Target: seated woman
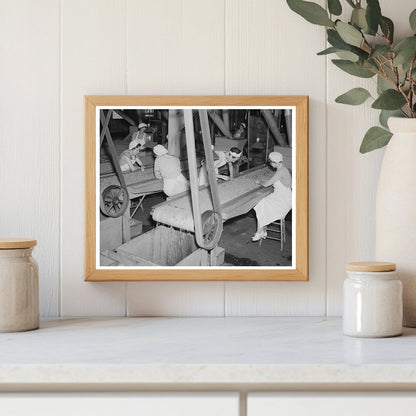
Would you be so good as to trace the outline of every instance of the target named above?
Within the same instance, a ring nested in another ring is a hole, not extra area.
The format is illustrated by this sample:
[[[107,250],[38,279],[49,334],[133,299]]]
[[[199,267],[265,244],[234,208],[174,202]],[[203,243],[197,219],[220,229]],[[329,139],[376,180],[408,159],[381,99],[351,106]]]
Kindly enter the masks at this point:
[[[143,144],[138,138],[134,138],[129,144],[129,148],[123,151],[119,157],[119,161],[122,172],[126,172],[135,171],[140,168],[144,172],[144,166],[142,162],[138,156],[139,152],[143,149]],[[136,167],[135,165],[136,163],[139,167]]]
[[[163,192],[169,197],[185,191],[189,189],[189,183],[188,181],[181,172],[180,160],[176,157],[168,154],[168,150],[162,145],[156,145],[153,150],[156,157],[154,165],[154,172],[156,179],[163,179]]]
[[[273,184],[274,190],[273,192],[258,202],[254,209],[256,213],[257,221],[257,230],[255,234],[252,238],[253,242],[265,239],[267,235],[266,226],[272,222],[285,217],[292,207],[292,188],[291,190],[292,181],[291,176],[288,170],[283,164],[283,156],[278,152],[271,152],[268,157],[271,165],[276,171],[274,175],[268,180],[259,184],[265,187],[272,186]]]
[[[214,165],[216,176],[219,179],[226,180],[233,179],[233,164],[241,157],[242,153],[237,147],[233,147],[228,151],[214,151],[214,152],[218,159],[214,160]],[[199,177],[199,186],[203,186],[208,184],[208,175],[206,170],[206,166],[201,166]],[[223,175],[219,174],[219,168],[226,165],[228,163],[229,172],[230,176]]]

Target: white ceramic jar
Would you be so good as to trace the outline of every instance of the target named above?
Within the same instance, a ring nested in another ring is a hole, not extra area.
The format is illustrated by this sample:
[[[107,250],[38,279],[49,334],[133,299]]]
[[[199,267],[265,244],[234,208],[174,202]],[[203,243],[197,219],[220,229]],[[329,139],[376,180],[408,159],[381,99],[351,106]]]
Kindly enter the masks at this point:
[[[39,310],[38,265],[31,255],[33,248],[36,244],[36,240],[12,239],[4,240],[0,239],[0,332],[14,332],[32,330],[39,327]]]
[[[344,282],[343,291],[343,331],[345,335],[357,337],[388,337],[400,335],[402,331],[403,308],[402,303],[402,283],[398,278],[395,264],[383,262],[359,262],[346,265],[348,277]]]

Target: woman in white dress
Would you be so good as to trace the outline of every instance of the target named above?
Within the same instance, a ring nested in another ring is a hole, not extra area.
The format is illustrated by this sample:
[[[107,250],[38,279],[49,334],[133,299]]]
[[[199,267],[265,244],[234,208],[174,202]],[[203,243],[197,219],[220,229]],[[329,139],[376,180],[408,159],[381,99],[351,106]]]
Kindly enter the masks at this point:
[[[163,192],[169,197],[188,190],[189,188],[189,183],[188,181],[181,172],[180,160],[176,157],[168,154],[168,150],[162,145],[156,145],[153,150],[156,157],[154,165],[154,173],[156,178],[163,180]]]
[[[233,164],[241,157],[242,153],[240,149],[236,147],[232,147],[229,151],[214,151],[216,158],[214,161],[214,166],[216,177],[217,179],[221,179],[225,181],[233,179],[234,175]],[[208,184],[208,174],[205,165],[202,165],[199,174],[199,186],[204,186]],[[228,165],[229,172],[230,176],[219,174],[219,168],[226,165]]]
[[[275,191],[258,202],[254,209],[256,213],[257,221],[257,230],[255,234],[252,238],[253,242],[265,239],[267,235],[266,226],[272,222],[285,217],[292,207],[292,181],[291,176],[288,170],[283,164],[283,156],[278,152],[271,152],[268,157],[271,165],[276,171],[274,175],[267,181],[260,183],[264,187],[273,186]]]
[[[120,156],[119,161],[122,172],[134,172],[140,168],[143,173],[144,169],[144,165],[138,155],[143,148],[143,144],[136,138],[129,143],[129,148],[123,151]],[[137,164],[139,167],[134,166]]]

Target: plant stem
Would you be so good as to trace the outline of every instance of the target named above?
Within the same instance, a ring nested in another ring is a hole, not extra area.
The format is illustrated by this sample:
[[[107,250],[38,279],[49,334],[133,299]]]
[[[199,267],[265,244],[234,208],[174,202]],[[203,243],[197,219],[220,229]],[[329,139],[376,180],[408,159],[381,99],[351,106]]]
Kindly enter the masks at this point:
[[[409,69],[409,81],[410,85],[409,96],[409,105],[411,113],[411,117],[415,119],[416,116],[413,105],[413,100],[415,92],[414,87],[415,87],[415,83],[413,78],[412,73],[416,59],[416,54],[415,54],[411,62]]]

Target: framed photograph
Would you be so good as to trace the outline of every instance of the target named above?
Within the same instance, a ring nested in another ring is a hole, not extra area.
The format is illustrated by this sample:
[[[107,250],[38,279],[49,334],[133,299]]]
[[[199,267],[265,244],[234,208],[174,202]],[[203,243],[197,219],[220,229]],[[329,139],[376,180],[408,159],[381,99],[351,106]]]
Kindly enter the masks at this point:
[[[308,96],[86,96],[85,100],[86,276],[87,281],[176,281],[227,280],[244,281],[308,281]]]

